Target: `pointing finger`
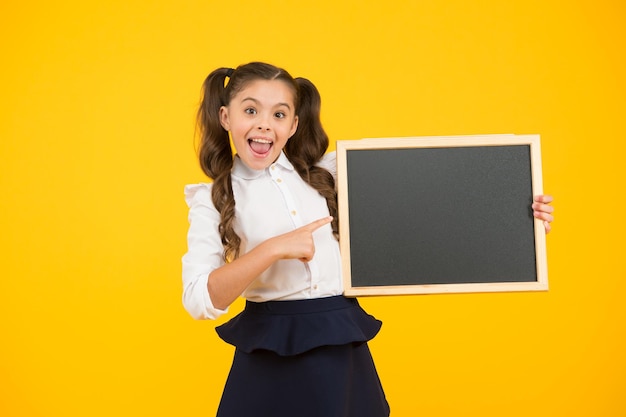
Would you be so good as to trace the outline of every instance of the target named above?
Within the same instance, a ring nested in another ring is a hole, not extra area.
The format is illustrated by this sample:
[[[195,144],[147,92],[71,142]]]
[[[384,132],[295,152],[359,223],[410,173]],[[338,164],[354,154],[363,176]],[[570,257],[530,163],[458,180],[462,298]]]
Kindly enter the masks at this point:
[[[303,226],[302,229],[312,232],[329,223],[332,222],[333,218],[332,216],[327,216],[329,217],[322,218],[312,222],[307,225]]]

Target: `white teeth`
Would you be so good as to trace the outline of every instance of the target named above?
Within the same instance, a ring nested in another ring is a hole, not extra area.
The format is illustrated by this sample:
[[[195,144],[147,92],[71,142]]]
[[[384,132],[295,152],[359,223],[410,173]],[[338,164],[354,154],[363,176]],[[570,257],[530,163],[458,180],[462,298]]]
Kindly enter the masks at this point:
[[[269,140],[257,138],[252,138],[251,141],[259,143],[264,143],[266,144],[273,143]]]

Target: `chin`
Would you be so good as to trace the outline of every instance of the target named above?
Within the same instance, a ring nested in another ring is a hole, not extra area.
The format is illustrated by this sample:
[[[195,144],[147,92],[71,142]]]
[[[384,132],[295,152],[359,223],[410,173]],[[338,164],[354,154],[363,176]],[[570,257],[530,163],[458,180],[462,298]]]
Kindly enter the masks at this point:
[[[269,155],[265,157],[251,156],[246,157],[248,158],[242,158],[244,163],[250,168],[254,170],[262,170],[268,168],[278,157],[278,155],[274,156],[273,155]]]

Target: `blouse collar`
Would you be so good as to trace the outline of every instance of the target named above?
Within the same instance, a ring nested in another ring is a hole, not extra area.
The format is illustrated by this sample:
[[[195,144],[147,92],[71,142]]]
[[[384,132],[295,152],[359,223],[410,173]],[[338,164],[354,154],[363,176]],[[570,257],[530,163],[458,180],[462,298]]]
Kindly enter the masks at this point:
[[[232,175],[248,180],[255,179],[260,177],[269,170],[269,167],[261,170],[256,170],[252,169],[245,164],[238,155],[235,155],[233,167],[232,171]],[[274,165],[279,166],[287,170],[291,171],[295,170],[293,166],[284,153],[285,152],[281,152],[277,160],[270,167]]]

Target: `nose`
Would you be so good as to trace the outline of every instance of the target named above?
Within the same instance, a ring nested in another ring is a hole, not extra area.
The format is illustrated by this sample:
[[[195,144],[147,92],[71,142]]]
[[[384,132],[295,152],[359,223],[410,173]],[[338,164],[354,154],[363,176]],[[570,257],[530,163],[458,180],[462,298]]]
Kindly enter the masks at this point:
[[[261,131],[266,131],[270,130],[270,121],[269,123],[270,118],[271,117],[266,114],[264,114],[259,117],[257,129]]]

